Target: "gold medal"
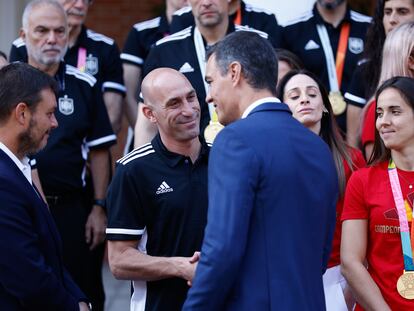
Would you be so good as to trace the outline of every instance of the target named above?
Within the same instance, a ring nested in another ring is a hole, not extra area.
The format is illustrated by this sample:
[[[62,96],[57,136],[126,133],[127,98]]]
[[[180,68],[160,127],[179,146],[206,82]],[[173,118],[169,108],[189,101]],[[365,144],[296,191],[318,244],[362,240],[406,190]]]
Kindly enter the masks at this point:
[[[337,92],[330,92],[329,97],[329,98],[332,108],[334,115],[340,115],[345,112],[346,108],[346,103],[342,95],[339,91],[335,91]]]
[[[404,298],[409,300],[413,300],[414,298],[414,271],[404,271],[404,272],[399,278],[397,282],[397,290],[400,295]]]
[[[221,125],[218,121],[212,121],[212,119],[209,123],[209,125],[205,128],[204,133],[204,137],[206,142],[210,144],[213,144],[214,140],[217,135],[224,127],[225,126]]]

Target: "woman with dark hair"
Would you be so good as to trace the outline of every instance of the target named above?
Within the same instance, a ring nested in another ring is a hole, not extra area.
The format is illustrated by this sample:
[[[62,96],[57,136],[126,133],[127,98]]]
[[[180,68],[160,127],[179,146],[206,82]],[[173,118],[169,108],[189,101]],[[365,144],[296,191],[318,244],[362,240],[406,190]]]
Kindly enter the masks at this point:
[[[322,138],[328,145],[332,153],[335,162],[338,178],[340,193],[336,208],[337,221],[330,259],[328,263],[328,269],[324,275],[324,282],[327,310],[352,310],[354,303],[353,297],[347,286],[345,281],[340,272],[340,256],[341,224],[340,219],[343,206],[343,198],[347,181],[354,170],[365,166],[365,162],[361,152],[348,146],[343,139],[338,126],[336,123],[327,91],[316,76],[307,70],[292,70],[286,74],[284,78],[280,81],[278,88],[278,95],[289,107],[294,117],[306,127]]]
[[[414,21],[401,24],[388,35],[383,46],[383,54],[379,84],[395,76],[405,76],[414,78],[414,61],[413,57],[414,53]],[[361,143],[367,160],[369,159],[372,153],[372,149],[374,144],[375,124],[375,102],[373,98],[364,108],[361,129]]]
[[[414,269],[412,247],[414,236],[412,220],[414,189],[414,79],[406,77],[395,77],[386,81],[381,85],[376,94],[376,128],[374,148],[368,167],[355,172],[350,179],[346,191],[344,209],[342,215],[343,220],[341,250],[342,272],[353,290],[358,304],[356,310],[414,310]]]
[[[414,20],[414,0],[378,0],[371,26],[368,28],[364,50],[364,54],[354,72],[349,90],[345,95],[348,103],[347,118],[347,141],[352,145],[356,146],[360,119],[361,108],[371,100],[378,86],[381,72],[382,52],[385,40],[389,32],[402,23]]]
[[[298,70],[304,68],[302,62],[297,55],[290,51],[285,49],[277,48],[275,50],[278,60],[278,82],[285,76],[287,72],[294,69]]]

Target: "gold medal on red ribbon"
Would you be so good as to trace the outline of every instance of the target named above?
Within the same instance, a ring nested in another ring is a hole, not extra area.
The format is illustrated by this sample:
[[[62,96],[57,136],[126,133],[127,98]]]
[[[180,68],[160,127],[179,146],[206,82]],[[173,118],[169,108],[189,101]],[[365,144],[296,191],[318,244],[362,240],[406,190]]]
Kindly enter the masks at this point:
[[[414,271],[404,271],[404,272],[399,278],[397,282],[397,290],[400,295],[404,298],[410,300],[414,300]]]
[[[204,137],[206,142],[210,144],[213,144],[214,140],[219,132],[225,127],[222,125],[217,121],[210,120],[209,125],[205,128],[204,133]]]
[[[342,95],[339,91],[335,91],[337,92],[330,92],[329,97],[329,98],[332,108],[334,115],[340,115],[345,112],[346,108],[346,103]]]

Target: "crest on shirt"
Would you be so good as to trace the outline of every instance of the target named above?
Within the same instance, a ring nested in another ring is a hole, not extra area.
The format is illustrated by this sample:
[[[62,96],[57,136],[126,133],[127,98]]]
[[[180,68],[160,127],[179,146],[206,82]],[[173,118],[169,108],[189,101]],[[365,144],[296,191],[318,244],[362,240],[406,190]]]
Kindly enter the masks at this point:
[[[350,51],[355,54],[359,54],[363,51],[364,47],[364,43],[362,39],[353,37],[350,37],[348,42],[349,48]]]
[[[86,59],[85,70],[86,72],[92,75],[94,75],[98,73],[98,58],[93,56],[94,55],[90,54],[89,55]]]
[[[64,98],[60,97],[58,101],[58,108],[61,113],[65,115],[71,115],[74,111],[74,101],[66,95],[64,95]]]

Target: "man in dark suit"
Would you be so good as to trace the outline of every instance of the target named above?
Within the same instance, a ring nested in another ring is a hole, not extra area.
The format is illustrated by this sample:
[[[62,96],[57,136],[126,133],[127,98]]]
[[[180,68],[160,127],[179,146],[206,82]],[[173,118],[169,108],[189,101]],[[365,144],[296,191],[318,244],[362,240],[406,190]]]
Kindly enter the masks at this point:
[[[46,146],[50,131],[58,126],[55,116],[57,85],[53,78],[26,64],[14,63],[0,69],[0,252],[0,310],[88,310],[87,299],[68,274],[63,266],[62,259],[62,248],[59,235],[47,206],[32,183],[28,155],[36,152]]]
[[[212,148],[209,164],[209,199],[208,220],[199,262],[196,271],[193,286],[190,290],[183,310],[325,310],[325,305],[322,278],[329,255],[335,221],[335,206],[338,186],[335,168],[330,151],[320,138],[309,131],[292,117],[287,105],[281,103],[275,96],[275,87],[277,79],[277,58],[270,44],[255,34],[246,32],[230,34],[209,51],[206,78],[210,86],[207,102],[214,102],[220,123],[227,126],[217,135]]]

